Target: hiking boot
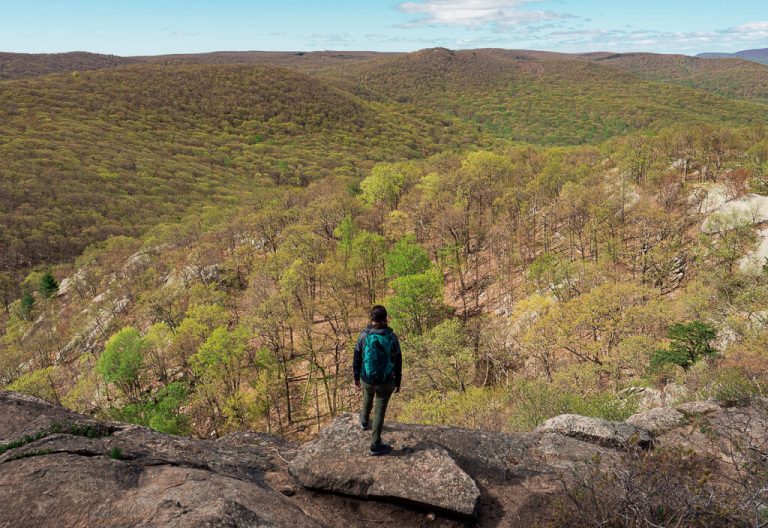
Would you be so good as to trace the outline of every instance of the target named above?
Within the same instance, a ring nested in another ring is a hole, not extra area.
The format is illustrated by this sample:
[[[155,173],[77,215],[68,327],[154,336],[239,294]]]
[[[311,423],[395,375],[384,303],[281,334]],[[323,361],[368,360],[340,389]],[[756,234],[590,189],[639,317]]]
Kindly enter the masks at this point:
[[[377,445],[371,445],[369,451],[369,455],[374,456],[378,456],[383,455],[389,453],[393,451],[392,445],[382,443]]]
[[[359,423],[360,424],[361,430],[366,431],[371,429],[371,425],[370,421],[363,422],[361,419]]]

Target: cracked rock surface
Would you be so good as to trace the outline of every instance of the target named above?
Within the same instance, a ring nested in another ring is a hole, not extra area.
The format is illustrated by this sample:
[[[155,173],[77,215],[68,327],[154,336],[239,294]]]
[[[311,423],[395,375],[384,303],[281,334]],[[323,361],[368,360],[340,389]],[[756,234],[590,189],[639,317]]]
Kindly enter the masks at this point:
[[[386,423],[383,437],[396,451],[383,457],[368,457],[369,432],[360,431],[355,415],[341,415],[328,424],[314,441],[301,445],[258,432],[238,432],[216,440],[201,440],[162,434],[143,427],[96,421],[35,398],[0,390],[0,528],[77,527],[377,527],[390,525],[434,528],[547,526],[559,502],[569,500],[564,490],[588,470],[589,461],[599,459],[609,467],[621,468],[638,448],[653,449],[680,446],[728,462],[738,446],[750,445],[764,452],[768,436],[768,400],[758,398],[743,407],[724,407],[713,401],[687,403],[671,408],[659,408],[635,415],[626,422],[610,422],[569,415],[554,418],[532,433],[504,433],[445,427]]]
[[[42,401],[13,393],[0,392],[0,434],[4,451],[0,456],[0,489],[4,498],[0,516],[0,527],[32,527],[55,526],[80,527],[131,527],[135,526],[190,527],[316,527],[323,526],[267,483],[266,473],[276,468],[267,450],[253,444],[247,447],[231,442],[197,440],[161,434],[143,427],[114,424],[106,426]]]

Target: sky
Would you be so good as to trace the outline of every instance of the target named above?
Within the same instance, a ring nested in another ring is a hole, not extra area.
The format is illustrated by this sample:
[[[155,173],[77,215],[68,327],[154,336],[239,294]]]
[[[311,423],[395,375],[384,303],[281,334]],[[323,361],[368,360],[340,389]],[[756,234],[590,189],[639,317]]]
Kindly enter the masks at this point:
[[[768,47],[768,2],[764,0],[659,0],[630,1],[586,0],[341,0],[319,1],[297,0],[65,0],[0,0],[0,51],[39,53],[87,51],[127,56],[231,50],[270,50],[293,51],[338,50],[406,51],[440,46],[455,49],[494,47],[572,52],[601,51],[627,52],[632,51],[693,54],[709,51],[727,52]]]

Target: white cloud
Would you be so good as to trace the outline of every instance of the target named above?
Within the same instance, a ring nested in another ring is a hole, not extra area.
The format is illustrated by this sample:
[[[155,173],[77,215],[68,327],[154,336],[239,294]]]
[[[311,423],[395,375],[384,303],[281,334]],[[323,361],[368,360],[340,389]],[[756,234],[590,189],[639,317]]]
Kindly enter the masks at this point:
[[[768,41],[768,22],[753,22],[734,27],[707,31],[673,32],[644,29],[611,29],[607,30],[571,28],[539,35],[543,41],[554,44],[558,47],[575,50],[634,51],[689,52],[706,51],[736,51],[745,47]]]
[[[754,22],[743,24],[734,28],[736,32],[737,31],[743,33],[759,32],[764,33],[768,33],[768,21],[762,21],[760,22]]]
[[[547,11],[525,9],[526,5],[537,0],[423,0],[416,2],[407,2],[396,5],[399,11],[418,16],[408,26],[434,25],[439,26],[461,26],[475,28],[479,28],[490,25],[499,28],[506,28],[517,25],[534,23],[570,16]]]

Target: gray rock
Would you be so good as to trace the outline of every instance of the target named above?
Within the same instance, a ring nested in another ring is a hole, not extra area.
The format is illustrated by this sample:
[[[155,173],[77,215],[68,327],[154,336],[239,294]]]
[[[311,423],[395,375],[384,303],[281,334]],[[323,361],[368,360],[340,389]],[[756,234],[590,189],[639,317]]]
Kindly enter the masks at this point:
[[[361,497],[397,500],[468,516],[475,514],[480,492],[474,480],[458,466],[449,453],[442,447],[436,444],[424,442],[422,438],[404,431],[388,432],[386,440],[392,443],[396,450],[387,456],[372,457],[367,454],[370,432],[361,431],[354,415],[343,415],[325,428],[318,439],[304,445],[289,465],[289,471],[299,483],[306,487]]]
[[[699,401],[687,402],[676,406],[675,409],[687,416],[710,414],[722,410],[721,406],[716,402],[712,400],[706,400],[704,401]]]
[[[553,432],[606,446],[620,447],[634,445],[644,448],[650,447],[652,443],[652,437],[647,430],[622,422],[617,422],[571,414],[566,414],[549,419],[536,429],[540,432]]]
[[[630,416],[625,423],[647,430],[654,435],[658,435],[683,425],[686,421],[685,415],[672,408],[657,408]]]
[[[673,405],[687,397],[689,393],[685,387],[674,383],[669,383],[661,389],[646,387],[633,387],[631,393],[640,395],[639,406],[640,412],[659,407],[665,407]]]

